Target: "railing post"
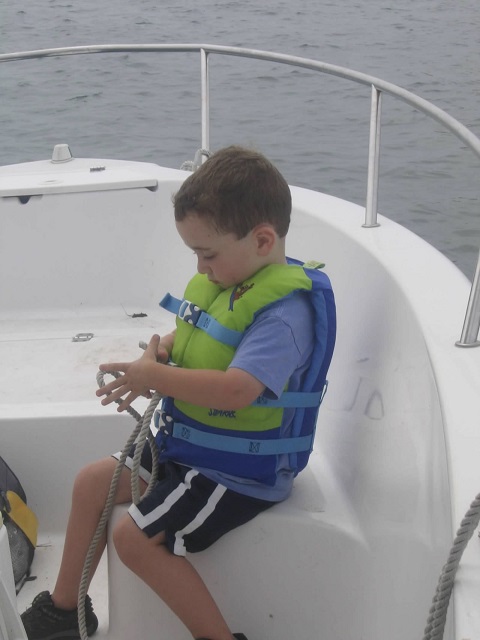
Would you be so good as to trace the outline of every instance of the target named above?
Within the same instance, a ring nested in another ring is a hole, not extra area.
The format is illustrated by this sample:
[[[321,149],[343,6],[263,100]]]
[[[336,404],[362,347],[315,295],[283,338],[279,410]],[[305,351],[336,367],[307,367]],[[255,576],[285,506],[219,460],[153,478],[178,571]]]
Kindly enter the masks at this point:
[[[202,134],[201,148],[208,151],[210,147],[209,140],[209,81],[208,58],[208,54],[204,49],[200,49],[201,59],[201,136]]]
[[[381,119],[381,92],[372,84],[370,125],[368,165],[366,205],[365,216],[365,222],[362,226],[367,228],[379,226],[377,222],[378,190],[378,178],[380,143]]]
[[[473,281],[468,303],[462,332],[460,340],[456,342],[456,346],[463,347],[475,347],[480,346],[479,336],[480,324],[480,252]]]

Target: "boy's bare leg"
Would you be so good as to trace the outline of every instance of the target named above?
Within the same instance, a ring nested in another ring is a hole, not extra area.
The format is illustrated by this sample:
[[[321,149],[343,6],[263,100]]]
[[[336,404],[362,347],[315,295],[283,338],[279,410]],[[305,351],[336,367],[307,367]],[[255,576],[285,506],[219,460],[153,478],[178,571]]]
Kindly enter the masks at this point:
[[[187,627],[194,638],[207,638],[211,640],[233,640],[233,637],[225,621],[202,579],[186,558],[173,555],[164,544],[165,538],[163,533],[150,539],[140,530],[131,518],[127,515],[119,522],[114,531],[114,543],[121,560],[153,590],[165,602]]]
[[[61,565],[52,597],[55,606],[65,609],[73,609],[77,607],[78,593],[86,555],[100,518],[109,491],[112,478],[117,462],[114,458],[109,457],[93,463],[82,469],[76,477],[72,495],[72,504],[67,529]],[[124,467],[121,473],[115,500],[117,504],[131,502],[130,471]],[[106,530],[99,542],[92,564],[90,579],[92,578],[106,545]]]

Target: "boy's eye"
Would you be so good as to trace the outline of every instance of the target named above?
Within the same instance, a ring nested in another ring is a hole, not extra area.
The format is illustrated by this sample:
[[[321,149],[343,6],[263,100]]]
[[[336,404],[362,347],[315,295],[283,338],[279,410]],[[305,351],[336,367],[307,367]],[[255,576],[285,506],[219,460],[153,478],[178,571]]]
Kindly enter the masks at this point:
[[[199,258],[203,259],[204,260],[211,260],[216,257],[215,254],[204,254],[202,255],[200,254],[196,251],[194,251],[194,255],[195,255]]]

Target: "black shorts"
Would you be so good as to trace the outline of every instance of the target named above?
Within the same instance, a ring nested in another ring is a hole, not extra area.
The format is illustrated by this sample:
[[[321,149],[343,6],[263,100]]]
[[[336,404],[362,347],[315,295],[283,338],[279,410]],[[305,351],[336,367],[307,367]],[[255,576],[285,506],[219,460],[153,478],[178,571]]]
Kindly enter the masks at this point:
[[[150,538],[164,531],[168,549],[176,555],[183,556],[188,552],[197,552],[206,549],[227,532],[247,522],[276,503],[247,496],[233,491],[207,478],[196,470],[173,462],[160,464],[158,481],[149,493],[136,505],[130,505],[129,513],[139,528]],[[142,452],[139,475],[144,481],[149,482],[152,465],[150,447],[147,442]],[[125,463],[128,468],[132,469],[133,449]],[[113,456],[119,459],[120,453]]]

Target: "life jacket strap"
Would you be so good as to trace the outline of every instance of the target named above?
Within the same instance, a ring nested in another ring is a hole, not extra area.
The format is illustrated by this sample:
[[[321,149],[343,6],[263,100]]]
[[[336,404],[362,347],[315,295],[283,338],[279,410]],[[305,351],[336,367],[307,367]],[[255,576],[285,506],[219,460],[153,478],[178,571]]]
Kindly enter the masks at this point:
[[[277,399],[270,399],[260,395],[252,404],[253,406],[287,408],[302,408],[317,407],[320,405],[324,395],[324,388],[320,391],[316,392],[283,392],[281,396]]]
[[[174,423],[173,427],[172,436],[183,440],[197,446],[228,452],[253,455],[273,455],[293,453],[304,451],[310,451],[313,443],[313,438],[312,434],[294,438],[285,438],[273,440],[258,439],[252,438],[240,438],[233,436],[229,436],[212,433],[208,433],[182,423]]]
[[[173,297],[171,294],[167,293],[159,304],[163,308],[175,314],[184,321],[202,330],[214,339],[222,343],[236,348],[240,343],[244,333],[225,327],[209,314],[193,303],[187,300]]]

